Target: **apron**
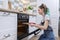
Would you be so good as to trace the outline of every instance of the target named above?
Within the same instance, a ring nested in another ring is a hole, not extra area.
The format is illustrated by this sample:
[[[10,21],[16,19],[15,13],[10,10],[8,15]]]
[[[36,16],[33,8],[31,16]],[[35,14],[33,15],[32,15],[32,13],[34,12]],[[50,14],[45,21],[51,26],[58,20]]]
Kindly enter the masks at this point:
[[[38,40],[55,40],[52,28],[49,26],[48,26],[47,30],[44,30],[44,34],[42,34]],[[42,22],[41,25],[44,25],[44,22]]]

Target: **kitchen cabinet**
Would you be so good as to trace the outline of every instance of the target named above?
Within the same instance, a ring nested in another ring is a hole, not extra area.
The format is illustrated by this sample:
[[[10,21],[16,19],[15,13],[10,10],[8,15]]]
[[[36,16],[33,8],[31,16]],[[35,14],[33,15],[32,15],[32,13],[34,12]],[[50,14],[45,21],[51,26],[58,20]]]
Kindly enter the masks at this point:
[[[9,30],[5,29],[7,30],[2,30],[2,33],[0,30],[0,40],[17,40],[16,35],[17,37],[16,33],[16,29],[10,28]]]
[[[2,39],[7,40],[17,40],[17,14],[10,14],[8,15],[3,13],[5,12],[0,12],[0,40],[4,40]]]
[[[14,14],[10,13],[10,14],[6,12],[0,12],[0,40],[17,40],[17,14]],[[0,2],[1,3],[3,4],[0,4],[0,8],[7,9],[8,9],[8,0],[0,0],[1,1],[3,2]]]

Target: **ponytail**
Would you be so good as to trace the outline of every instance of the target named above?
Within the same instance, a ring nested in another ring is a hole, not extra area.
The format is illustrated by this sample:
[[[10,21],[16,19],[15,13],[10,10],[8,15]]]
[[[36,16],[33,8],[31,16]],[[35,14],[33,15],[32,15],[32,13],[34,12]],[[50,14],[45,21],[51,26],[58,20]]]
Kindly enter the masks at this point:
[[[48,14],[49,10],[46,6],[47,5],[41,4],[41,6],[39,6],[39,8],[44,9],[44,13],[47,14]]]

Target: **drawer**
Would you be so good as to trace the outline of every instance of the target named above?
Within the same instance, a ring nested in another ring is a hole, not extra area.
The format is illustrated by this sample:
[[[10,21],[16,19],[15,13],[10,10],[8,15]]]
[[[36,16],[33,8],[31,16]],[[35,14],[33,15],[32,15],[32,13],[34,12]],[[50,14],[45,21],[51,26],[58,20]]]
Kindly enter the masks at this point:
[[[16,30],[18,29],[8,29],[10,30],[6,30],[0,31],[0,40],[16,40],[17,38],[17,31]]]
[[[15,14],[3,15],[4,14],[0,12],[1,13],[0,16],[0,30],[4,29],[13,28],[17,28],[17,14]]]

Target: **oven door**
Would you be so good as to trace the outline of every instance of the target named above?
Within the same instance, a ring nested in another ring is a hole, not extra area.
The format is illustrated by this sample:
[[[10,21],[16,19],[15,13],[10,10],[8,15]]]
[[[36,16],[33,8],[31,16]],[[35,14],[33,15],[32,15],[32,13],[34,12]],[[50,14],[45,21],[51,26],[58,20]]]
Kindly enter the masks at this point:
[[[20,40],[32,34],[36,34],[35,35],[39,33],[35,33],[40,30],[40,29],[33,27],[29,27],[29,25],[25,24],[22,23],[29,23],[29,15],[23,14],[18,14],[18,33],[17,31],[18,35],[18,40]]]

